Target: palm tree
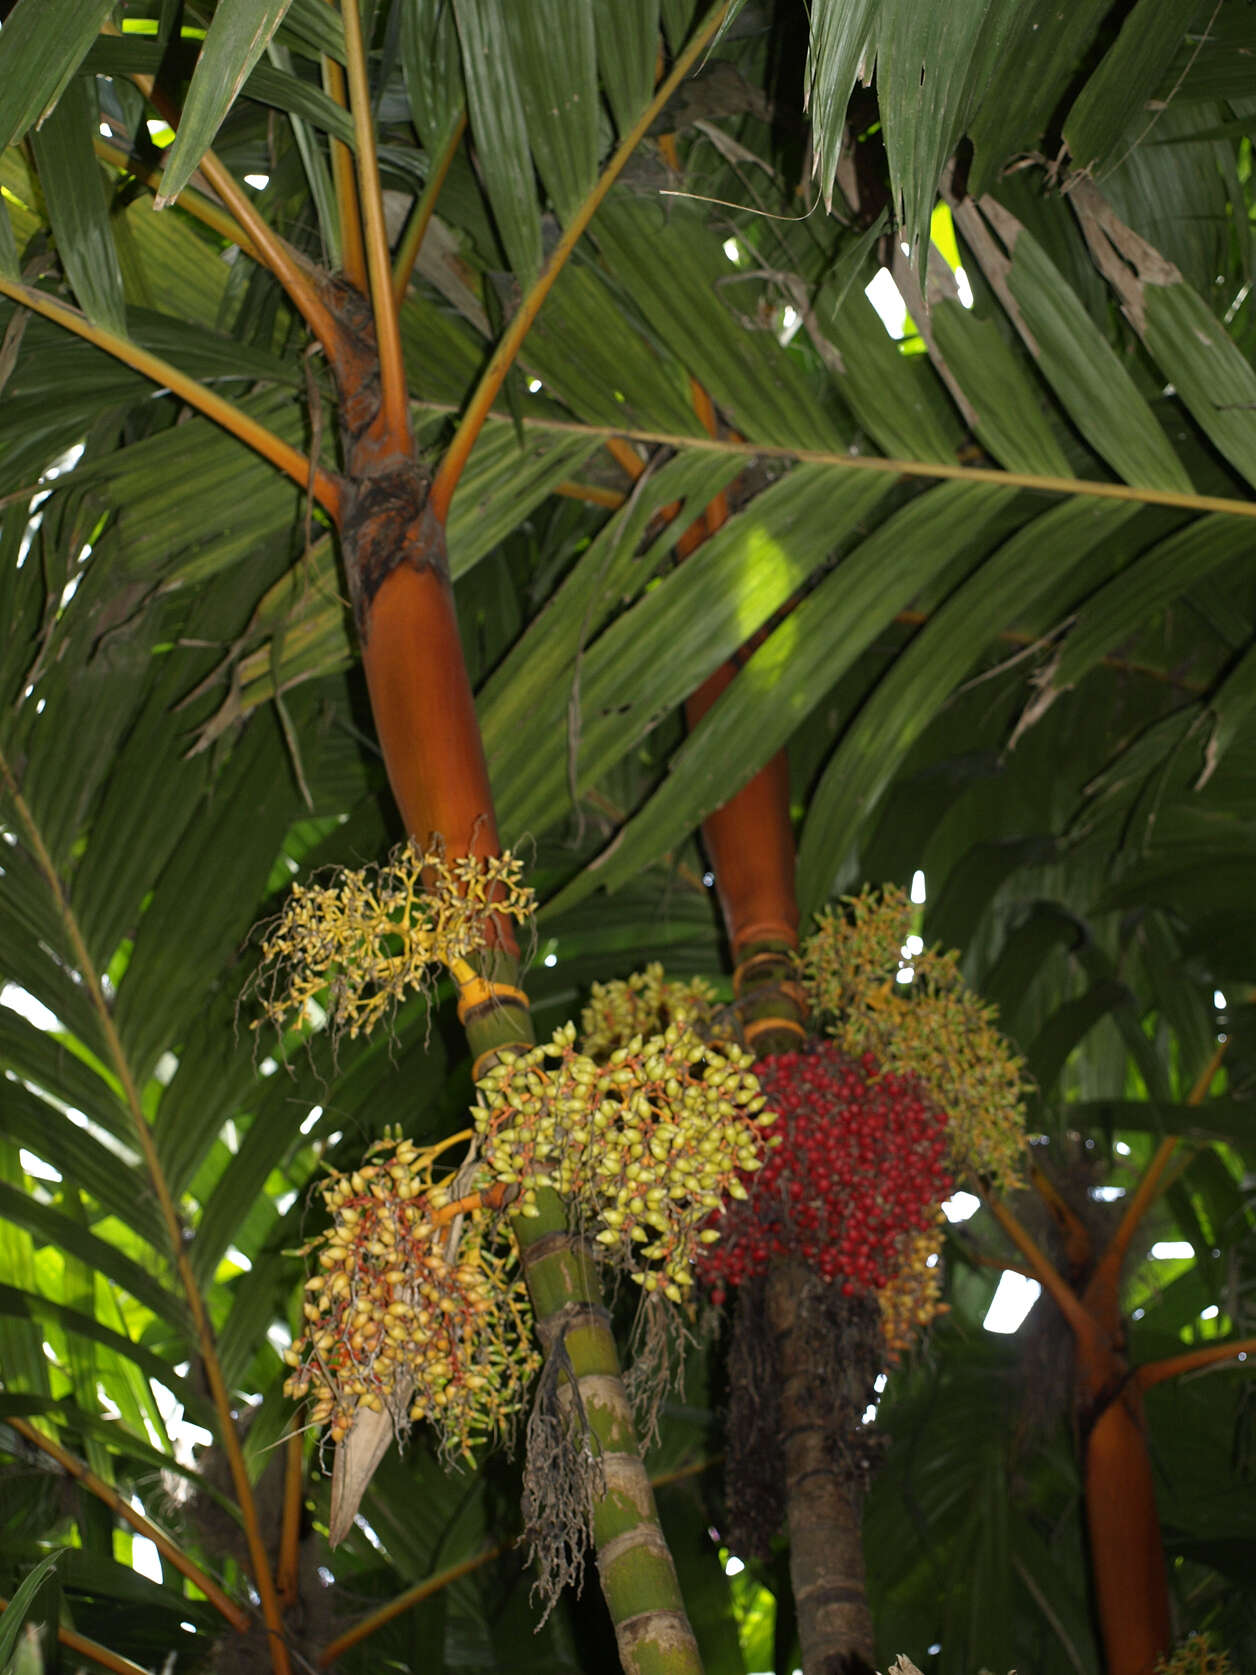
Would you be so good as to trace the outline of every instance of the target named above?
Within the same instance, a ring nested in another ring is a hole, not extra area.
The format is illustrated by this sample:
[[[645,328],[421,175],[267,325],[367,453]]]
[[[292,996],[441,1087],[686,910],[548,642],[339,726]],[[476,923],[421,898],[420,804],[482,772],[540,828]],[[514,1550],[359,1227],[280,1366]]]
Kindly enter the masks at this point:
[[[1246,716],[1254,634],[1246,567],[1256,431],[1247,276],[1245,8],[1047,8],[816,8],[712,14],[684,5],[374,5],[20,4],[0,31],[3,591],[3,913],[5,1085],[1,1353],[12,1466],[11,1571],[58,1546],[55,1582],[95,1657],[302,1657],[516,1661],[529,1581],[509,1554],[516,1486],[496,1465],[447,1481],[421,1443],[365,1495],[362,1525],[327,1559],[327,1488],[312,1437],[290,1441],[276,1345],[299,1324],[299,1246],[319,1162],[350,1164],[390,1122],[431,1140],[457,1129],[472,1086],[458,1033],[403,1007],[393,1039],[282,1057],[237,1007],[258,958],[247,931],[316,868],[378,856],[406,830],[534,841],[542,955],[526,983],[542,1031],[571,1014],[585,985],[663,954],[676,971],[719,969],[718,932],[693,830],[788,743],[804,915],[857,879],[929,878],[928,936],[959,946],[1032,1059],[1051,1144],[1145,1146],[1161,1130],[1207,1139],[1159,1211],[1197,1252],[1180,1285],[1141,1301],[1140,1330],[1242,1337],[1250,1325],[1246,1112],[1231,1094],[1179,1109],[1216,1045],[1215,988],[1236,1007],[1250,981]],[[991,1282],[957,1256],[951,1331],[887,1401],[891,1464],[869,1507],[870,1586],[885,1655],[941,1643],[942,1669],[1006,1666],[1042,1634],[1041,1668],[1098,1668],[1080,1569],[1045,1538],[1078,1517],[1067,1466],[973,1404],[993,1354],[971,1335]],[[429,759],[388,670],[419,667],[362,558],[361,485],[384,463],[422,501],[431,476],[430,578],[446,538],[458,629],[438,585],[408,618],[438,693],[470,692]],[[742,1657],[703,1499],[719,1362],[702,1356],[648,1463],[696,1639],[713,1670]],[[1220,1588],[1252,1539],[1237,1511],[1215,1516],[1183,1491],[1165,1525],[1184,1628],[1219,1614],[1240,1658],[1243,1593]],[[950,1491],[983,1460],[992,1510],[1008,1470],[1028,1478],[1010,1539],[958,1577]],[[606,1666],[602,1619],[562,1606],[535,1645],[546,1667]],[[687,737],[674,715],[694,689],[760,629],[760,646]],[[1217,1438],[1241,1435],[1240,1372],[1189,1393]],[[921,1492],[915,1441],[951,1406],[961,1440]],[[896,344],[864,293],[887,274],[909,311]],[[170,1528],[160,1582],[136,1577],[127,1542]],[[730,516],[679,565],[676,538],[726,492]],[[174,1405],[215,1439],[196,1467],[175,1452]],[[1232,1091],[1248,1074],[1242,1015],[1225,1014]],[[759,1605],[739,1577],[745,1634]],[[793,1656],[787,1609],[773,1655]]]

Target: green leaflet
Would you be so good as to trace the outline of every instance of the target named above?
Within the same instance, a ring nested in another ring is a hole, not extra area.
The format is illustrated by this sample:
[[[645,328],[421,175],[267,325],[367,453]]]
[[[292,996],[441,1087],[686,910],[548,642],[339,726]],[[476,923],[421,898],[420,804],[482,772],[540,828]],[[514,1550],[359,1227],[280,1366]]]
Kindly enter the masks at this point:
[[[814,130],[815,172],[825,205],[831,206],[848,102],[857,77],[866,84],[872,81],[878,8],[877,0],[857,0],[851,5],[838,0],[817,0],[813,7],[806,75],[806,103]]]
[[[501,0],[450,0],[457,21],[471,132],[477,146],[482,179],[498,230],[517,283],[526,290],[538,276],[542,261],[541,224],[526,117]]]
[[[653,91],[655,66],[659,47],[659,0],[595,0],[591,8],[594,17],[599,71],[616,124],[621,135],[630,128],[648,102]]]
[[[504,735],[489,724],[484,728],[501,822],[509,832],[544,830],[566,811],[573,779],[578,789],[596,784],[619,759],[790,598],[833,548],[887,492],[887,483],[803,466],[769,488],[614,622],[531,712],[512,712],[507,753]],[[691,812],[673,836],[683,837],[695,821]],[[727,756],[720,773],[725,795],[729,792]],[[600,881],[593,870],[578,893]],[[651,850],[650,859],[672,844],[664,841]],[[779,706],[766,721],[780,727]],[[640,855],[623,876],[645,863]]]
[[[127,333],[122,276],[110,228],[101,170],[95,161],[91,141],[97,119],[94,89],[80,78],[66,88],[57,105],[32,138],[35,161],[59,255],[78,304],[94,323],[125,337]]]
[[[1205,434],[1248,483],[1256,486],[1256,372],[1226,329],[1186,283],[1162,285],[1147,282],[1142,291],[1145,308],[1144,339],[1149,350]]]
[[[1034,237],[1022,229],[1015,236],[1008,286],[1037,345],[1038,366],[1082,435],[1126,483],[1191,492],[1192,485],[1163,431],[1119,359]]]
[[[7,1669],[16,1649],[23,1625],[45,1580],[50,1576],[64,1556],[63,1552],[55,1552],[43,1558],[26,1574],[0,1618],[0,1668]]]
[[[1068,633],[1050,677],[1050,685],[1058,691],[1073,683],[1122,637],[1164,608],[1183,591],[1185,583],[1200,580],[1205,574],[1250,550],[1251,536],[1243,520],[1211,513],[1145,551],[1095,593],[1080,609],[1076,626]]]
[[[1188,27],[1198,10],[1195,0],[1142,0],[1125,16],[1118,36],[1073,103],[1062,129],[1076,168],[1101,172],[1119,146],[1135,144],[1154,119],[1145,104],[1187,33]]]
[[[26,135],[56,104],[70,82],[112,7],[113,0],[44,0],[40,5],[24,4],[7,18],[0,34],[0,85],[5,91],[5,104],[0,106],[0,152]]]
[[[1043,395],[994,320],[980,318],[954,300],[944,299],[932,308],[932,325],[939,350],[974,409],[976,435],[1004,468],[1014,471],[1064,477],[1072,475],[1069,463],[1045,415]]]
[[[812,794],[798,854],[799,902],[813,910],[828,892],[833,858],[844,856],[917,738],[935,717],[951,691],[986,650],[999,629],[1032,608],[1043,595],[1062,596],[1091,550],[1134,514],[1134,507],[1108,503],[1065,502],[1035,519],[998,549],[942,604],[897,657],[846,730]]]
[[[914,499],[856,547],[756,650],[736,678],[671,760],[666,780],[611,845],[557,900],[559,910],[601,884],[610,891],[674,846],[758,770],[784,743],[853,661],[908,602],[926,575],[939,571],[970,543],[983,522],[998,511],[997,491],[967,484],[948,484]],[[799,896],[804,913],[817,904],[814,891]],[[694,671],[700,678],[715,662],[704,658]],[[884,493],[883,487],[860,509],[866,513]]]
[[[533,0],[526,6],[507,5],[504,14],[531,150],[541,179],[562,222],[570,220],[595,184],[598,170],[598,85],[593,9],[586,0]]]
[[[208,28],[184,102],[175,139],[167,156],[157,208],[171,204],[199,165],[249,75],[286,12],[292,0],[219,0]]]

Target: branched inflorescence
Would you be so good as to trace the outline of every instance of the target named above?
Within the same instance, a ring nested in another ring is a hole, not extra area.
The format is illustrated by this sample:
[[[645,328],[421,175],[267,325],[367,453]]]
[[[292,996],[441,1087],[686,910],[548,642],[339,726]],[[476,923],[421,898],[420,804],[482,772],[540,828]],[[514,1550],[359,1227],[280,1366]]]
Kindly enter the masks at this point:
[[[1227,1652],[1217,1650],[1207,1634],[1191,1635],[1178,1645],[1171,1655],[1156,1663],[1155,1675],[1237,1675]]]
[[[430,1158],[407,1140],[387,1140],[371,1149],[375,1160],[348,1174],[332,1173],[320,1189],[333,1224],[305,1250],[317,1254],[317,1269],[305,1283],[305,1331],[285,1357],[294,1370],[284,1388],[293,1397],[313,1396],[312,1423],[329,1425],[333,1441],[345,1439],[359,1406],[389,1415],[399,1435],[417,1418],[432,1422],[446,1452],[467,1454],[477,1441],[510,1432],[537,1364],[527,1292],[512,1270],[513,1250],[482,1209],[469,1216],[450,1200],[449,1186],[432,1180]]]
[[[731,1044],[716,1048],[704,1042],[681,1020],[646,1038],[635,1036],[601,1064],[576,1049],[573,1025],[557,1030],[552,1039],[521,1055],[506,1054],[480,1083],[482,1104],[475,1117],[484,1161],[495,1180],[520,1187],[519,1209],[526,1216],[540,1187],[552,1187],[571,1203],[605,1253],[648,1291],[660,1290],[675,1303],[693,1283],[692,1265],[702,1245],[720,1237],[711,1219],[728,1197],[745,1198],[744,1180],[761,1166],[765,1148],[763,1129],[772,1119],[745,1051]]]
[[[911,904],[902,888],[888,887],[846,900],[845,912],[825,911],[803,949],[804,980],[813,1014],[843,1050],[855,1058],[871,1050],[883,1071],[915,1076],[946,1117],[950,1155],[957,1169],[969,1169],[1007,1186],[1017,1184],[1024,1144],[1023,1065],[996,1028],[996,1012],[965,986],[955,953],[932,949],[906,957],[902,950],[911,925]],[[911,982],[898,982],[899,971],[911,964]]]
[[[534,893],[522,882],[521,863],[513,855],[447,858],[438,848],[426,853],[407,843],[380,866],[340,871],[330,883],[295,884],[281,914],[265,933],[258,983],[267,1020],[280,1030],[299,1025],[309,1017],[312,1003],[326,1013],[333,1032],[354,1037],[368,1032],[411,992],[428,989],[437,964],[455,969],[484,944],[494,916],[523,921],[534,911]]]
[[[934,1319],[948,1309],[941,1301],[943,1271],[941,1261],[944,1217],[939,1212],[929,1229],[912,1233],[900,1242],[899,1253],[900,1266],[877,1295],[887,1361],[896,1365]]]
[[[589,1057],[600,1060],[636,1038],[662,1033],[671,1023],[686,1023],[705,1039],[719,1031],[713,1030],[718,1005],[714,987],[699,976],[686,980],[668,979],[660,962],[654,962],[626,979],[592,984],[590,1000],[581,1015],[581,1046]]]
[[[809,1053],[793,1052],[759,1061],[763,1089],[780,1118],[775,1145],[746,1202],[729,1209],[722,1241],[703,1255],[704,1276],[717,1303],[723,1301],[726,1287],[739,1284],[780,1260],[799,1259],[824,1280],[837,1282],[846,1296],[880,1290],[902,1269],[912,1238],[932,1228],[939,1203],[951,1190],[944,1119],[914,1078],[880,1074],[871,1053],[857,1063],[826,1042]]]
[[[895,1360],[942,1309],[939,1204],[952,1190],[955,1173],[967,1170],[1011,1185],[1016,1180],[1023,1144],[1022,1066],[996,1028],[994,1011],[964,986],[955,955],[934,950],[906,956],[912,909],[905,891],[889,888],[879,893],[865,892],[820,917],[816,932],[803,946],[800,964],[812,1017],[831,1039],[807,1050],[761,1059],[758,1068],[768,1101],[782,1116],[766,1166],[751,1187],[747,1202],[733,1206],[723,1224],[724,1238],[701,1258],[701,1279],[718,1305],[729,1291],[781,1260],[799,1260],[847,1296],[876,1296],[888,1354]]]

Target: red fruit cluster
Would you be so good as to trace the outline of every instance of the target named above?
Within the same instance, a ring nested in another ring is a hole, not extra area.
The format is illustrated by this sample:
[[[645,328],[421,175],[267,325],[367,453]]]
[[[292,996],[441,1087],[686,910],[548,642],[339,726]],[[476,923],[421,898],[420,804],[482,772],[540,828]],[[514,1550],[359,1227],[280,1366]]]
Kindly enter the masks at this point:
[[[828,1042],[810,1050],[760,1059],[755,1068],[770,1109],[779,1113],[766,1161],[759,1174],[745,1178],[749,1198],[735,1202],[711,1225],[719,1229],[720,1242],[703,1247],[699,1275],[718,1307],[728,1289],[758,1274],[777,1258],[801,1259],[825,1280],[839,1282],[845,1295],[880,1289],[899,1271],[910,1236],[933,1226],[939,1203],[950,1194],[954,1183],[948,1171],[945,1115],[928,1101],[917,1078],[879,1072],[873,1053],[855,1061]]]

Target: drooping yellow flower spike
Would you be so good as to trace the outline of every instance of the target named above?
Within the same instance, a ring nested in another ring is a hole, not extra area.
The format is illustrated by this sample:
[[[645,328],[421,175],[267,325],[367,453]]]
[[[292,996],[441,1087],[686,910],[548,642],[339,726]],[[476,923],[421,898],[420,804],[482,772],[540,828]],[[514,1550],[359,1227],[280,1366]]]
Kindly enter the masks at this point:
[[[872,1050],[882,1070],[917,1076],[947,1116],[950,1149],[955,1164],[1005,1185],[1017,1184],[1024,1145],[1024,1065],[997,1028],[997,1011],[965,986],[955,953],[932,948],[906,958],[902,951],[911,927],[911,905],[905,890],[891,886],[844,900],[841,910],[827,910],[818,917],[816,931],[803,945],[801,957],[805,985],[815,1018],[853,1058]],[[911,964],[911,981],[898,982],[899,972]]]
[[[534,892],[522,882],[522,863],[512,855],[446,858],[438,849],[426,853],[407,843],[380,865],[338,872],[328,882],[295,883],[283,911],[264,936],[258,983],[266,1018],[281,1031],[309,1020],[313,1004],[325,1013],[334,1035],[367,1033],[411,992],[429,988],[435,965],[445,965],[462,989],[476,980],[467,958],[486,945],[487,928],[494,915],[524,922],[535,909]]]
[[[331,1172],[320,1189],[332,1223],[303,1253],[317,1253],[317,1267],[305,1283],[303,1333],[284,1356],[293,1371],[284,1386],[287,1395],[312,1399],[311,1423],[328,1425],[333,1442],[345,1440],[360,1408],[387,1415],[398,1437],[417,1419],[434,1425],[443,1453],[469,1455],[474,1444],[510,1432],[538,1364],[526,1289],[518,1275],[514,1247],[481,1193],[451,1200],[452,1178],[440,1184],[432,1176],[432,1159],[449,1144],[421,1150],[410,1141],[389,1136],[372,1147],[369,1160],[348,1173]]]

